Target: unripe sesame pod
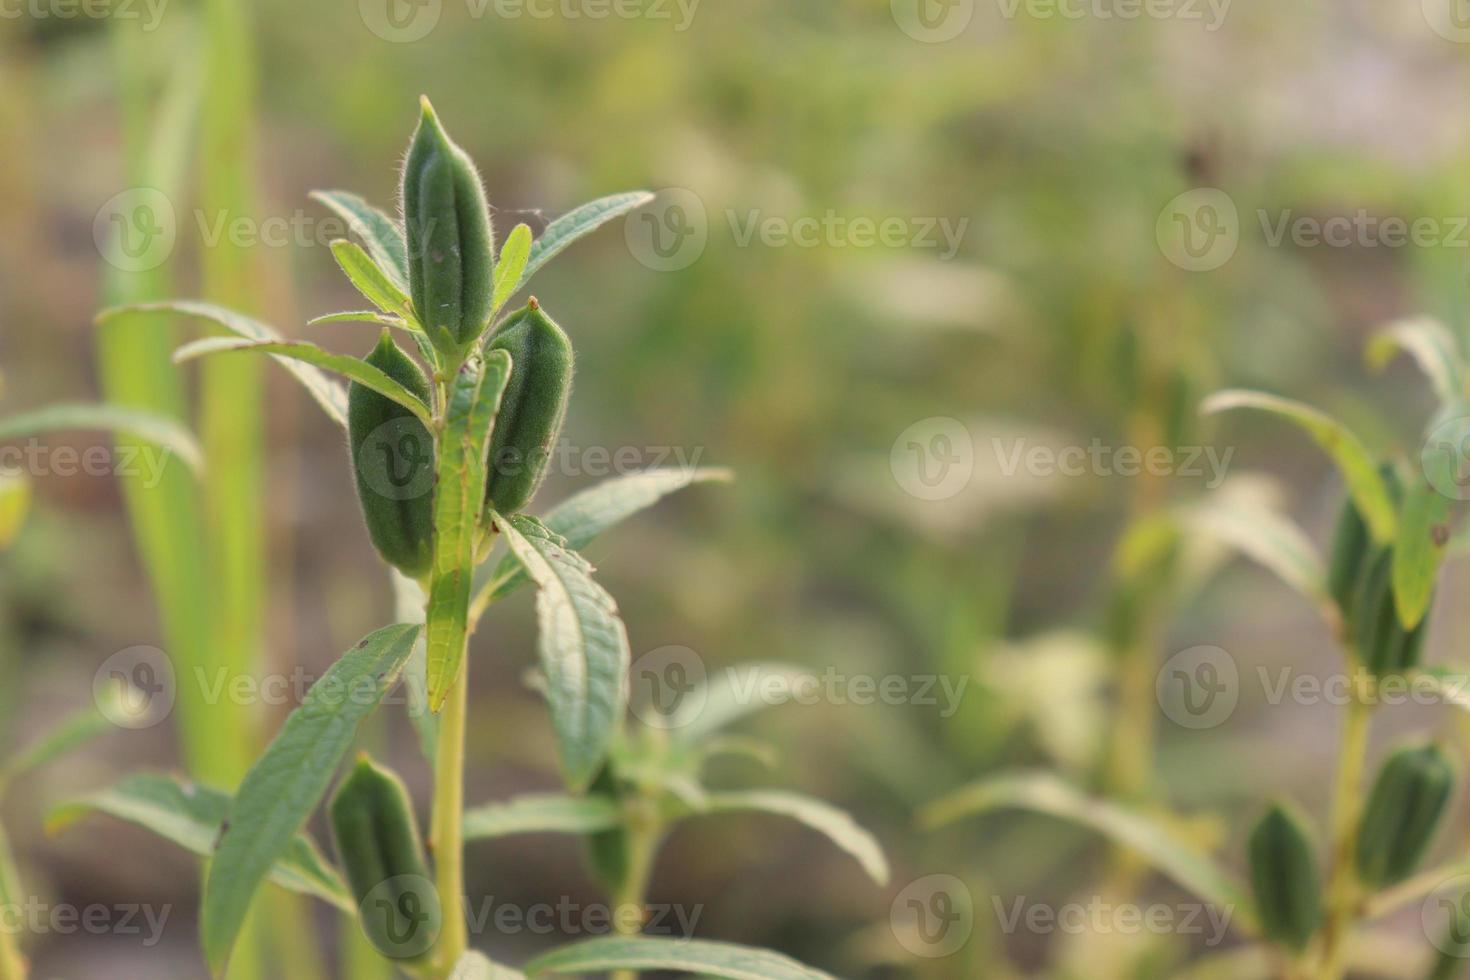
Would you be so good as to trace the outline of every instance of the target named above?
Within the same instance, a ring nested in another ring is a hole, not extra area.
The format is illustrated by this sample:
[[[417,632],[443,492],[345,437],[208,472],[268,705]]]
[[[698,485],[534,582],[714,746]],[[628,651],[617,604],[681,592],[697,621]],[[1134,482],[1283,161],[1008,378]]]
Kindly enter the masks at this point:
[[[1427,617],[1423,618],[1411,629],[1405,630],[1398,616],[1393,593],[1392,572],[1392,547],[1381,547],[1374,550],[1353,602],[1355,649],[1363,664],[1376,677],[1402,674],[1418,665],[1427,627]]]
[[[1329,558],[1327,581],[1328,591],[1339,607],[1347,624],[1351,627],[1357,620],[1358,594],[1363,580],[1369,572],[1377,555],[1367,523],[1350,495],[1345,497],[1335,526]],[[1402,483],[1395,468],[1386,463],[1379,466],[1379,474],[1389,493],[1392,503],[1397,507],[1403,495]]]
[[[419,960],[433,946],[442,925],[441,906],[426,864],[410,798],[403,784],[393,773],[377,766],[364,754],[338,788],[329,806],[329,817],[334,841],[353,893],[359,903],[359,919],[364,933],[377,950],[394,959]]]
[[[573,370],[573,350],[567,335],[544,312],[533,297],[527,307],[507,320],[491,339],[489,350],[504,349],[511,355],[511,374],[492,433],[485,505],[504,515],[521,511],[540,486],[563,423],[570,393]]]
[[[1371,888],[1382,888],[1402,880],[1413,872],[1430,843],[1452,793],[1455,780],[1455,767],[1439,747],[1432,744],[1401,747],[1389,756],[1379,773],[1362,814],[1357,842],[1356,863],[1360,879]]]
[[[429,570],[432,556],[433,518],[434,439],[427,427],[412,411],[378,392],[353,381],[348,392],[348,432],[357,490],[370,538],[382,557],[409,577],[420,578]],[[365,360],[427,403],[430,385],[416,362],[397,348],[387,330]]]
[[[1321,899],[1313,843],[1304,821],[1284,804],[1276,803],[1264,814],[1251,833],[1248,843],[1250,876],[1262,930],[1268,938],[1295,951],[1303,950],[1318,928],[1321,920]]]
[[[457,358],[474,343],[488,324],[493,298],[494,235],[488,205],[480,177],[468,155],[449,139],[426,97],[422,117],[411,143],[403,174],[401,194],[405,221],[410,292],[415,312],[435,346]]]

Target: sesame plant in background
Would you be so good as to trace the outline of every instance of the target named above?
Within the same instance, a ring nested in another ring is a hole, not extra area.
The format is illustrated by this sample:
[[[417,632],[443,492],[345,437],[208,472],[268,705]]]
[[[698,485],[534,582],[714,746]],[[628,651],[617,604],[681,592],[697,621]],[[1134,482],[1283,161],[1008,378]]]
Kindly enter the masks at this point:
[[[992,776],[928,806],[922,818],[929,827],[1000,809],[1030,810],[1093,828],[1135,853],[1178,886],[1232,915],[1229,924],[1248,943],[1207,954],[1184,971],[1190,976],[1340,979],[1355,967],[1395,976],[1453,977],[1464,962],[1462,897],[1470,888],[1470,859],[1463,855],[1435,868],[1420,870],[1457,783],[1457,766],[1439,743],[1417,736],[1390,748],[1371,780],[1368,771],[1370,726],[1377,712],[1413,685],[1449,706],[1470,707],[1463,690],[1467,669],[1422,665],[1421,652],[1440,565],[1451,547],[1450,508],[1461,494],[1456,465],[1470,432],[1470,375],[1457,337],[1437,320],[1421,319],[1394,324],[1376,336],[1367,350],[1369,364],[1380,369],[1401,351],[1411,355],[1431,381],[1440,404],[1414,460],[1384,460],[1341,422],[1310,406],[1258,391],[1220,391],[1203,402],[1204,413],[1251,408],[1293,422],[1330,456],[1347,489],[1325,562],[1302,530],[1279,512],[1210,509],[1206,524],[1310,600],[1339,644],[1348,690],[1327,824],[1320,834],[1290,800],[1273,801],[1252,825],[1246,844],[1247,882],[1239,879],[1187,829],[1186,818],[1123,799],[1099,798],[1049,773],[1029,771]],[[1436,943],[1406,947],[1373,923],[1414,903],[1425,903],[1425,925]],[[1194,507],[1175,510],[1176,530],[1201,527]],[[1160,524],[1151,538],[1169,542],[1168,524]]]
[[[98,321],[157,312],[200,317],[225,331],[180,347],[176,361],[244,352],[269,355],[285,366],[346,432],[368,535],[392,570],[405,620],[372,633],[343,655],[311,688],[233,794],[162,774],[140,773],[55,811],[53,830],[93,810],[139,824],[209,859],[199,923],[204,956],[213,974],[223,975],[254,899],[264,881],[319,898],[355,917],[374,946],[407,974],[430,978],[513,977],[605,971],[682,970],[708,976],[786,980],[826,976],[777,954],[723,943],[641,936],[644,896],[659,840],[674,822],[696,813],[747,810],[787,815],[827,834],[881,883],[888,872],[879,846],[843,814],[804,796],[771,791],[716,792],[701,786],[701,768],[715,754],[765,750],[720,731],[750,708],[709,691],[698,714],[667,730],[627,731],[630,646],[616,606],[577,551],[615,522],[696,481],[726,479],[721,470],[659,470],[618,478],[581,492],[538,518],[524,512],[543,478],[566,411],[574,359],[570,339],[535,298],[502,315],[533,274],[574,240],[650,199],[640,192],[600,199],[550,223],[538,239],[525,224],[511,230],[498,250],[480,177],[425,101],[402,175],[402,225],[348,192],[325,192],[316,197],[346,220],[360,242],[334,241],[332,255],[375,310],[333,314],[313,322],[362,322],[382,327],[381,337],[362,360],[284,337],[257,320],[204,302],[154,303],[104,311]],[[612,893],[617,934],[553,950],[517,972],[470,950],[464,911],[464,841],[530,830],[556,830],[584,835],[592,868]],[[519,798],[466,811],[463,800],[468,638],[493,604],[527,583],[535,587],[540,638],[537,685],[547,701],[566,794]],[[339,783],[327,808],[337,863],[304,830],[353,744],[359,726],[401,677],[409,690],[412,719],[435,786],[425,848],[404,782],[364,754]],[[406,337],[419,359],[401,349],[394,335]]]

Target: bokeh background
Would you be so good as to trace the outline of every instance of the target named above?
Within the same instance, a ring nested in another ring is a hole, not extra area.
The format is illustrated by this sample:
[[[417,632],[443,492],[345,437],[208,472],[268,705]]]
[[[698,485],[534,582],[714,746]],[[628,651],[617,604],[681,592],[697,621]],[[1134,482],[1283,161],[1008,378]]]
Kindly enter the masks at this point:
[[[368,350],[372,327],[303,325],[310,316],[361,306],[325,247],[334,227],[308,191],[344,187],[389,207],[421,92],[480,166],[502,230],[619,190],[649,187],[657,202],[581,243],[538,276],[534,291],[577,343],[579,373],[565,438],[577,463],[551,474],[542,504],[596,482],[601,450],[735,468],[736,483],[686,490],[590,548],[600,579],[621,603],[635,655],[687,647],[711,673],[748,660],[781,660],[855,677],[964,682],[961,703],[784,705],[741,724],[783,750],[773,770],[729,762],[711,777],[716,784],[796,787],[847,809],[887,847],[895,875],[885,890],[816,834],[773,818],[729,816],[684,825],[665,845],[651,898],[703,909],[698,934],[777,948],[842,977],[1167,977],[1205,949],[1205,935],[1006,928],[1002,908],[1117,897],[1118,857],[1092,834],[1013,812],[927,830],[915,818],[925,803],[995,771],[1031,766],[1188,815],[1180,824],[1240,870],[1243,829],[1267,796],[1285,791],[1317,817],[1327,804],[1339,709],[1330,703],[1271,703],[1256,668],[1325,677],[1338,668],[1332,641],[1307,604],[1259,568],[1234,561],[1152,610],[1139,637],[1117,639],[1119,540],[1138,516],[1219,490],[1210,473],[1051,472],[1012,454],[1080,447],[1211,447],[1230,476],[1268,473],[1286,510],[1323,543],[1341,490],[1328,462],[1294,431],[1256,417],[1197,418],[1197,400],[1223,384],[1265,388],[1318,404],[1353,424],[1376,451],[1414,453],[1434,397],[1410,365],[1369,373],[1361,349],[1376,326],[1421,313],[1461,326],[1467,298],[1470,34],[1449,3],[1161,3],[951,0],[545,2],[156,0],[85,10],[59,0],[28,0],[0,10],[0,413],[161,385],[241,452],[219,460],[229,575],[208,554],[185,582],[198,603],[164,617],[117,479],[34,469],[34,511],[0,562],[0,712],[6,744],[21,745],[91,697],[94,673],[118,651],[199,636],[197,618],[236,615],[224,646],[200,648],[249,676],[323,670],[340,650],[394,618],[390,585],[361,528],[342,436],[281,370],[237,371],[203,394],[198,369],[137,366],[199,327],[162,317],[107,339],[91,321],[105,303],[138,295],[210,296],[344,353]],[[226,773],[278,725],[289,704],[245,704],[239,744],[199,746],[186,718],[115,733],[11,789],[3,813],[28,893],[51,905],[143,903],[172,911],[160,938],[47,930],[24,939],[39,977],[203,977],[195,945],[196,860],[141,831],[97,816],[48,838],[42,820],[52,806],[140,767]],[[523,675],[534,659],[534,612],[523,594],[495,611],[475,639],[469,800],[556,787],[550,725]],[[599,897],[566,839],[535,837],[472,846],[469,889],[518,905]],[[1226,649],[1245,678],[1234,713],[1204,730],[1173,724],[1154,697],[1154,672],[1172,653],[1203,644]],[[931,894],[936,875],[954,876],[974,908],[963,943],[943,957],[898,926],[904,894]],[[97,228],[133,218],[139,187],[165,187],[172,240],[133,265],[98,247]],[[386,709],[367,737],[426,799],[429,779],[401,710]],[[1451,565],[1433,618],[1429,659],[1457,659],[1465,576]],[[1387,714],[1378,735],[1429,728],[1456,739],[1450,709],[1413,705]],[[320,909],[296,917],[331,976],[342,925]],[[512,963],[570,937],[523,932],[474,940]],[[1406,971],[1430,950],[1414,909],[1387,926]],[[1124,868],[1131,901],[1179,906],[1183,894],[1166,881]],[[1145,685],[1129,702],[1118,648],[1132,643]],[[1142,773],[1115,749],[1128,732],[1157,751]],[[262,975],[313,976],[300,946]],[[1420,240],[1394,243],[1383,222],[1422,220]],[[1313,240],[1312,227],[1347,218],[1340,240]],[[108,440],[80,433],[46,440],[80,450]],[[1464,842],[1459,811],[1440,851]]]

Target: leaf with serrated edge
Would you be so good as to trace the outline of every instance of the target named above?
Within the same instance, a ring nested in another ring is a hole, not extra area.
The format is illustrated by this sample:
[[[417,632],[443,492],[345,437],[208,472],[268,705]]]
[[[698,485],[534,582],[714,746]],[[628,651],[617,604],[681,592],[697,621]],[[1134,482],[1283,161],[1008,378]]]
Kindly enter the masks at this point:
[[[1382,371],[1398,352],[1410,355],[1431,382],[1441,403],[1447,405],[1456,403],[1464,399],[1467,368],[1464,356],[1454,335],[1445,324],[1431,317],[1416,317],[1395,322],[1376,333],[1365,348],[1365,360],[1374,371]]]
[[[124,434],[152,442],[174,453],[196,473],[202,472],[204,464],[202,451],[191,433],[175,419],[150,412],[116,405],[87,403],[67,403],[54,405],[0,419],[0,441],[64,430],[100,430]]]
[[[887,885],[890,873],[888,862],[880,844],[871,834],[860,826],[846,813],[822,801],[799,794],[774,790],[709,793],[705,799],[708,812],[737,811],[756,811],[783,816],[797,821],[827,836],[833,843],[857,860],[867,874],[880,886]]]
[[[512,293],[525,285],[539,269],[567,247],[607,222],[653,200],[655,195],[644,191],[636,191],[607,196],[585,204],[551,222],[532,246],[525,269]]]
[[[240,337],[258,341],[282,341],[282,336],[268,325],[223,307],[196,301],[169,301],[136,304],[106,309],[97,315],[96,322],[100,325],[117,316],[128,313],[173,313],[205,319]],[[322,371],[312,365],[276,355],[276,360],[303,385],[333,421],[346,429],[347,396],[345,388],[333,381]]]
[[[510,549],[537,587],[538,648],[564,779],[574,793],[587,788],[603,761],[626,712],[630,655],[628,638],[613,598],[592,579],[590,564],[567,546],[564,540],[530,517],[496,517]]]
[[[488,450],[495,420],[512,368],[510,354],[500,349],[462,366],[449,391],[444,429],[440,442],[438,472],[434,503],[434,555],[427,613],[427,685],[430,708],[438,713],[459,676],[465,650],[475,550],[485,495]]]
[[[1312,406],[1263,392],[1229,389],[1210,395],[1201,405],[1202,415],[1240,408],[1261,410],[1294,422],[1315,440],[1336,464],[1356,505],[1370,528],[1373,538],[1380,543],[1392,542],[1396,532],[1396,516],[1394,506],[1376,463],[1356,435],[1339,421]]]
[[[331,251],[343,272],[363,296],[385,312],[406,317],[410,315],[411,301],[404,289],[390,278],[361,246],[346,240],[338,240],[331,243]]]
[[[836,980],[832,976],[774,952],[735,944],[700,940],[609,936],[576,943],[540,956],[526,966],[527,975],[534,978],[541,974],[576,974],[623,970],[670,970],[729,980]]]
[[[194,341],[177,349],[173,356],[175,363],[182,363],[205,356],[245,352],[261,353],[302,362],[340,374],[390,399],[411,411],[428,426],[433,422],[431,410],[414,393],[378,368],[357,357],[333,353],[308,342],[298,341],[258,341],[228,337],[212,337]]]
[[[523,223],[515,226],[507,238],[496,261],[494,273],[494,287],[492,308],[498,310],[511,296],[520,283],[530,255],[532,235],[529,226]]]
[[[313,191],[309,197],[325,205],[345,221],[352,233],[360,238],[379,267],[391,277],[401,289],[407,291],[409,279],[406,242],[402,231],[394,220],[356,194],[343,191]]]
[[[96,811],[139,826],[201,857],[210,857],[231,803],[230,795],[179,777],[159,773],[141,772],[125,776],[116,786],[57,806],[46,818],[46,832],[54,836],[88,814]],[[357,906],[339,872],[327,861],[315,843],[304,833],[298,833],[272,867],[268,879],[289,890],[317,897],[347,912],[355,914]]]
[[[1252,907],[1243,889],[1207,855],[1181,841],[1151,818],[1121,804],[1088,796],[1050,773],[1023,772],[996,776],[979,781],[923,808],[920,815],[921,825],[932,829],[966,817],[1003,809],[1029,810],[1088,827],[1137,853],[1178,884],[1219,907],[1236,909],[1235,923],[1252,932],[1257,927],[1247,910]]]
[[[581,835],[614,828],[620,824],[620,812],[616,803],[605,797],[575,797],[558,794],[527,794],[504,801],[472,808],[465,812],[463,823],[465,840],[484,839],[531,833],[561,833]]]
[[[200,930],[206,960],[216,976],[223,971],[260,881],[285,852],[325,793],[340,762],[352,744],[357,728],[396,682],[421,627],[399,624],[374,632],[341,657],[310,689],[299,707],[292,712],[274,740],[247,773],[232,804],[212,860],[201,903]]]

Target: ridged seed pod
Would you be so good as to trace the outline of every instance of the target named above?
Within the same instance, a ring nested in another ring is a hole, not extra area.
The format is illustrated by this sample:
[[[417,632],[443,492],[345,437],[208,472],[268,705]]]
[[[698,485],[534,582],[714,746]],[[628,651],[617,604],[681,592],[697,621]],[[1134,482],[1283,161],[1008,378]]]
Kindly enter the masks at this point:
[[[1388,757],[1378,775],[1361,818],[1357,845],[1356,862],[1360,879],[1372,888],[1382,888],[1400,881],[1413,872],[1429,845],[1454,789],[1455,769],[1450,760],[1436,744],[1401,747]]]
[[[400,779],[363,756],[339,786],[328,808],[334,842],[359,908],[360,925],[375,948],[391,958],[419,959],[431,948],[442,926],[441,908],[425,859],[409,796]]]
[[[419,578],[429,570],[432,556],[434,455],[434,438],[423,422],[408,409],[381,394],[354,382],[348,391],[348,433],[358,495],[371,540],[382,557],[409,577]],[[415,361],[397,348],[386,329],[377,345],[364,359],[425,401],[429,398],[429,383]]]
[[[1313,843],[1303,820],[1282,803],[1272,805],[1252,830],[1248,843],[1250,876],[1262,930],[1268,938],[1297,951],[1303,949],[1317,930],[1321,920],[1321,899]]]
[[[493,298],[494,234],[484,188],[472,161],[447,135],[425,97],[422,118],[411,143],[403,175],[401,194],[405,221],[411,297],[415,311],[436,347],[456,356],[469,348],[488,324]]]
[[[1355,621],[1354,630],[1357,651],[1364,665],[1377,677],[1401,674],[1418,665],[1429,618],[1422,619],[1412,630],[1405,630],[1398,616],[1393,595],[1392,576],[1392,548],[1380,547],[1373,550],[1366,570],[1353,601]]]
[[[510,318],[493,336],[488,349],[504,349],[512,356],[512,370],[491,439],[486,505],[505,515],[521,512],[543,480],[551,454],[561,430],[569,400],[574,361],[570,340],[532,298],[527,307]]]

